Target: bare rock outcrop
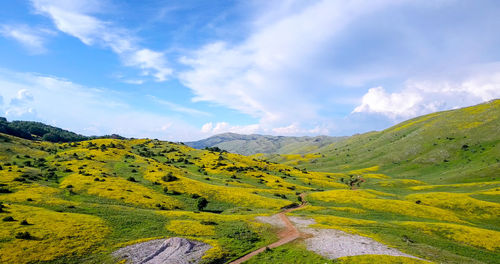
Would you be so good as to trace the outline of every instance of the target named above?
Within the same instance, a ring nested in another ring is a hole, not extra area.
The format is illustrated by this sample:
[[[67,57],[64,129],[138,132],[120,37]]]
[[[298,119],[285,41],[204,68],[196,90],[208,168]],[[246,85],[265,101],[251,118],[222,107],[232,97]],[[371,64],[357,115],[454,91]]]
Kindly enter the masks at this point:
[[[179,264],[186,264],[199,263],[202,257],[211,246],[202,242],[185,239],[185,238],[174,237],[167,239],[158,239],[131,245],[120,249],[114,252],[113,256],[120,260],[127,259],[127,263],[134,264],[168,264],[172,263]]]

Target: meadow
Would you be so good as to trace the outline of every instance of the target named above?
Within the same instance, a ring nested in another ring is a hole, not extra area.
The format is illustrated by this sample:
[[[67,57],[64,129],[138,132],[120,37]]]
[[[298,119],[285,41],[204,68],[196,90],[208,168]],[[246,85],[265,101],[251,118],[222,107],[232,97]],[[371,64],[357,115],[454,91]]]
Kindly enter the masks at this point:
[[[289,214],[315,220],[314,228],[332,228],[369,237],[414,256],[436,263],[498,263],[500,258],[500,125],[500,100],[484,105],[434,114],[414,119],[383,131],[357,135],[305,154],[261,155],[244,156],[223,151],[193,149],[180,143],[146,139],[97,139],[67,143],[54,143],[30,140],[0,134],[0,263],[117,263],[109,253],[123,246],[158,238],[179,236],[204,242],[213,246],[203,258],[202,263],[224,263],[277,240],[276,230],[272,226],[255,221],[255,217],[275,214],[285,207],[300,203],[299,194],[305,193],[308,205]],[[252,259],[247,263],[370,263],[375,260],[387,263],[425,263],[421,260],[399,257],[365,255],[329,260],[306,249],[300,240],[265,252]]]

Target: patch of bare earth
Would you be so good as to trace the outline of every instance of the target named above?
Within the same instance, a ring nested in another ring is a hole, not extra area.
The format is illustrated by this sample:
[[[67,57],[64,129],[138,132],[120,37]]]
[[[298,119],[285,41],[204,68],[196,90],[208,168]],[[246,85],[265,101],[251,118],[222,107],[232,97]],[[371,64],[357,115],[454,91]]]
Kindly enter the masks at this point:
[[[114,252],[113,256],[120,260],[127,259],[126,263],[135,264],[165,264],[169,263],[176,264],[185,264],[198,263],[207,250],[211,248],[211,246],[202,242],[189,240],[184,238],[174,237],[175,238],[163,239],[158,239],[131,245],[120,249]]]
[[[307,219],[296,217],[288,217],[292,222],[306,238],[304,239],[307,249],[330,259],[332,259],[349,256],[364,255],[370,254],[379,255],[383,255],[400,256],[421,259],[416,257],[406,254],[396,249],[389,247],[370,238],[347,233],[336,229],[321,229],[311,228],[308,226],[316,222],[312,219]]]
[[[285,223],[282,221],[278,213],[274,215],[270,216],[259,216],[255,218],[258,221],[262,223],[270,224],[271,225],[278,228],[283,229],[286,227]]]

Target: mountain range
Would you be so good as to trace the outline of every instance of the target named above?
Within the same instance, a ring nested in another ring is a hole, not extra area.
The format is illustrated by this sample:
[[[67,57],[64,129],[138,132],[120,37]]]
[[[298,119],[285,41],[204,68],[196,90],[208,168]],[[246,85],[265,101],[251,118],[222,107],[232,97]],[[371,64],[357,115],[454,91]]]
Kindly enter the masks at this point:
[[[185,142],[185,144],[194,148],[200,149],[216,147],[234,153],[245,155],[251,155],[259,153],[274,154],[293,154],[314,152],[315,150],[346,138],[346,137],[317,136],[313,137],[306,136],[302,137],[279,136],[261,135],[257,134],[245,135],[233,133],[222,133],[199,141]]]

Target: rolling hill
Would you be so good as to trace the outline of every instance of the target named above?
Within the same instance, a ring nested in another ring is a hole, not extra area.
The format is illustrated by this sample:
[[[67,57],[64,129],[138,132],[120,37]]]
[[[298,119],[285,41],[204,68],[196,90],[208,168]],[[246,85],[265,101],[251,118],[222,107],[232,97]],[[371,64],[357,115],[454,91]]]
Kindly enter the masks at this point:
[[[441,184],[491,181],[500,179],[500,100],[495,100],[480,105],[447,111],[434,113],[409,120],[379,132],[374,132],[353,136],[342,141],[324,147],[316,150],[323,155],[316,159],[314,164],[304,165],[310,169],[342,171],[365,167],[380,166],[381,171],[401,177],[423,180]]]
[[[309,234],[293,242],[265,251],[251,259],[248,263],[424,263],[423,259],[438,263],[497,263],[500,256],[500,225],[499,134],[500,100],[471,107],[436,113],[412,119],[382,131],[358,135],[319,147],[316,154],[273,154],[273,161],[262,155],[246,156],[220,151],[195,149],[183,144],[147,139],[96,139],[66,143],[57,143],[24,139],[0,133],[0,263],[126,263],[126,259],[112,254],[118,249],[162,238],[181,237],[209,246],[200,263],[227,263],[257,249],[271,244],[280,238],[277,229],[263,219],[273,219],[284,208],[289,208],[305,200],[305,206],[281,215],[301,224],[307,223]],[[369,240],[401,251],[405,255],[346,255],[334,260],[313,244],[319,239],[330,245],[332,237],[318,235],[342,232],[344,238]]]
[[[207,138],[202,140],[190,142],[185,142],[185,144],[194,148],[201,149],[215,147],[234,153],[245,155],[251,155],[259,153],[263,153],[296,154],[313,152],[317,149],[332,143],[341,140],[346,137],[331,137],[327,136],[305,137],[296,137],[274,136],[253,134],[251,135],[245,135],[233,133],[224,133]]]

